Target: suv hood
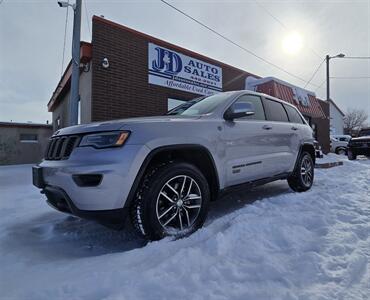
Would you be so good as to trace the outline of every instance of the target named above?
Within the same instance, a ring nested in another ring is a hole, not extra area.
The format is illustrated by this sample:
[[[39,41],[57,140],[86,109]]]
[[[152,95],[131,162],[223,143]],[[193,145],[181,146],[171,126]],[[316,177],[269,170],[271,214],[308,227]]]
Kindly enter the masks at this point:
[[[368,136],[363,136],[355,138],[352,138],[351,141],[357,141],[370,140],[370,135]]]
[[[120,130],[126,125],[138,123],[146,123],[169,122],[180,122],[184,121],[195,120],[201,118],[200,116],[184,116],[168,115],[163,116],[143,117],[132,118],[115,120],[101,122],[97,122],[86,124],[73,126],[64,128],[56,131],[53,135],[54,136],[68,135],[89,133],[98,132]]]

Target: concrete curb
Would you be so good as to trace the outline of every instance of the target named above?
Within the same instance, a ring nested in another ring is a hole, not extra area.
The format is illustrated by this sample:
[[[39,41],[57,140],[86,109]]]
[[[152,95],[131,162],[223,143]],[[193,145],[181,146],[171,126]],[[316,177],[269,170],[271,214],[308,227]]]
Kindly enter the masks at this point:
[[[339,162],[333,162],[321,163],[317,163],[315,164],[315,168],[322,169],[326,169],[334,167],[343,165],[343,162],[341,161],[337,161]]]

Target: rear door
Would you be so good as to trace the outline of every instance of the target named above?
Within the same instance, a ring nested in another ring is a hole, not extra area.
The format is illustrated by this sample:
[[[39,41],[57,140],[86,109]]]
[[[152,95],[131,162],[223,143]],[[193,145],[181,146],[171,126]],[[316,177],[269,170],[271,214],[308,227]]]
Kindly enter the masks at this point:
[[[297,127],[290,123],[287,112],[282,103],[266,97],[263,101],[266,113],[267,123],[267,127],[270,133],[269,140],[271,152],[268,161],[269,169],[272,176],[291,171],[291,167],[295,160],[296,151],[298,140]]]
[[[246,102],[252,107],[255,113],[254,115],[236,119],[232,121],[224,121],[222,135],[222,140],[225,151],[225,160],[226,184],[230,186],[266,177],[268,174],[268,169],[265,164],[267,158],[272,151],[272,145],[269,141],[270,131],[265,129],[266,121],[265,113],[261,97],[254,95],[245,94],[239,97],[232,105],[237,106]]]

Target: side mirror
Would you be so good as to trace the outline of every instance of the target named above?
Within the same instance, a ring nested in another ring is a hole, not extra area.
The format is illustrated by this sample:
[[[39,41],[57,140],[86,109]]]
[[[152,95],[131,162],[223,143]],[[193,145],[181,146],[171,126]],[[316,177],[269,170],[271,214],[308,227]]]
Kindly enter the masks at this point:
[[[235,119],[244,117],[254,115],[255,113],[254,109],[251,103],[242,102],[240,103],[235,103],[225,112],[224,117],[225,120],[231,121]]]

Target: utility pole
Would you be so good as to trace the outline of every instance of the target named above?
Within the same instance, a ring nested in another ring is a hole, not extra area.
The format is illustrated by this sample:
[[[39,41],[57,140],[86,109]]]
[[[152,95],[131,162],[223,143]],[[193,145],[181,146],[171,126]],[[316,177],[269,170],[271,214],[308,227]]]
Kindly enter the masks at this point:
[[[82,0],[76,0],[75,4],[73,8],[74,12],[73,30],[72,49],[72,69],[71,88],[71,92],[69,102],[69,126],[76,125],[78,124],[78,114],[79,114],[78,110],[80,98],[79,93],[79,88],[80,66],[80,42],[81,20],[81,6]]]
[[[332,56],[326,55],[325,61],[326,59],[326,79],[327,91],[327,95],[326,100],[329,101],[330,99],[330,82],[329,65],[330,59],[335,58],[343,58],[346,56],[342,53],[338,54],[334,56]]]
[[[326,79],[327,91],[327,95],[326,100],[329,101],[330,99],[330,83],[329,66],[330,56],[328,55],[326,55]]]

